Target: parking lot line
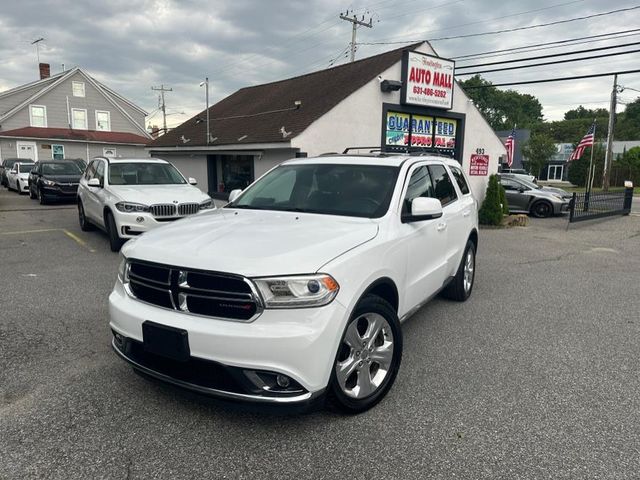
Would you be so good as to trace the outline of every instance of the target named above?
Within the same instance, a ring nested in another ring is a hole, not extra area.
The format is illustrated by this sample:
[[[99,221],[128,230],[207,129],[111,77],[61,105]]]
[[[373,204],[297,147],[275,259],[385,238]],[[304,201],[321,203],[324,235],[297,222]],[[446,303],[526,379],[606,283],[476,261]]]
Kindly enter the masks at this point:
[[[0,232],[0,235],[20,235],[36,233],[57,232],[62,232],[68,237],[75,241],[77,244],[86,249],[91,253],[95,253],[95,250],[88,245],[85,241],[73,233],[65,229],[47,229],[27,230],[7,232]]]
[[[89,250],[89,252],[94,253],[95,253],[95,250],[90,247],[86,242],[79,237],[73,233],[65,229],[61,230],[70,238],[83,247]]]

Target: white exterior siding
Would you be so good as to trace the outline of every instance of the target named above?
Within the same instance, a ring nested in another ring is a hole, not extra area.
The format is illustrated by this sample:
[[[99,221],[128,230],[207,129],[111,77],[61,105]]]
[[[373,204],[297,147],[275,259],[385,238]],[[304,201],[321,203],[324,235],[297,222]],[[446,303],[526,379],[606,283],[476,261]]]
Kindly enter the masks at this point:
[[[400,91],[386,93],[380,92],[380,84],[377,78],[367,83],[309,126],[305,131],[291,140],[292,145],[311,156],[329,152],[341,153],[346,147],[367,146],[380,147],[383,124],[383,103],[400,104]],[[499,157],[506,154],[505,148],[488,124],[456,82],[454,89],[453,106],[452,112],[466,114],[464,141],[462,156],[462,167],[469,175],[470,157],[480,147],[490,158],[489,175],[498,171]],[[469,177],[474,195],[480,200],[484,199],[488,176]],[[394,80],[401,80],[401,62],[398,62],[381,74],[383,79]],[[425,46],[416,50],[430,54],[434,53]]]
[[[42,146],[60,145],[64,145],[64,154],[66,158],[80,158],[88,160],[94,157],[103,155],[103,148],[107,147],[116,149],[118,156],[127,157],[138,157],[147,158],[148,156],[143,146],[120,145],[114,144],[98,144],[83,142],[74,142],[50,140],[37,140],[29,138],[18,139],[0,138],[0,158],[11,158],[17,156],[17,143],[22,142],[31,142],[36,144],[37,150],[38,160],[48,160],[52,159],[52,148],[45,148]]]

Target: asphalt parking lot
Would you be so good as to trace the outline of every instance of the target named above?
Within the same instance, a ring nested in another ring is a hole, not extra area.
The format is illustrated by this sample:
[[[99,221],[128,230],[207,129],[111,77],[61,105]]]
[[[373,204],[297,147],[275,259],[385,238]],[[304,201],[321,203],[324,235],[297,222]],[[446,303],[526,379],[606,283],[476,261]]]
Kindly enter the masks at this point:
[[[532,220],[528,228],[481,231],[476,283],[472,298],[463,305],[436,299],[404,324],[405,347],[402,367],[391,393],[375,409],[354,418],[320,410],[296,415],[220,403],[153,382],[134,374],[111,350],[106,300],[115,279],[118,256],[110,252],[105,234],[79,231],[74,205],[41,206],[25,197],[0,189],[0,479],[297,478],[447,478],[636,478],[640,469],[640,314],[640,215],[588,222],[566,228],[566,218]]]

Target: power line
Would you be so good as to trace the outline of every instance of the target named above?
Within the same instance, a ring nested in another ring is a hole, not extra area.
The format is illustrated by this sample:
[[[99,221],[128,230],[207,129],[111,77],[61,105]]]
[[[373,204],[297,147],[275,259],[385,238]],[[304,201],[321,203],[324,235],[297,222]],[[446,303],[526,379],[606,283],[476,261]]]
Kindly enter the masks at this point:
[[[492,35],[517,31],[527,30],[544,27],[567,23],[599,17],[639,9],[640,5],[637,6],[614,10],[606,12],[568,19],[522,27],[518,27],[507,29],[453,36],[426,39],[410,40],[391,42],[364,42],[361,44],[370,45],[385,45],[411,43],[416,43],[422,41],[436,41],[475,37],[479,36]]]
[[[640,73],[640,68],[635,70],[632,70],[602,73],[576,76],[545,79],[514,82],[509,82],[497,84],[477,85],[462,87],[466,90],[473,89],[497,87],[517,85],[521,85],[556,82],[560,81],[575,80],[608,76],[617,75],[623,75],[627,74]]]
[[[476,53],[456,56],[449,58],[456,60],[490,54],[506,52],[510,52],[518,50],[551,45],[568,43],[580,40],[592,39],[634,32],[640,32],[640,28],[636,29],[633,29],[596,35],[575,38],[543,43],[535,44],[524,46]],[[611,38],[617,38],[616,36]]]
[[[620,52],[612,52],[604,54],[595,55],[572,59],[565,59],[539,63],[535,64],[514,66],[509,67],[475,71],[470,72],[456,73],[456,78],[460,75],[473,75],[485,73],[496,72],[536,67],[549,65],[569,63],[599,58],[609,57],[640,52],[640,49]],[[525,61],[531,59],[522,59],[518,61]]]
[[[563,56],[574,55],[591,52],[620,48],[631,46],[640,45],[640,42],[632,42],[634,43],[621,44],[599,47],[588,49],[544,55],[515,59],[479,64],[461,66],[457,66],[455,70],[504,64],[535,60]]]

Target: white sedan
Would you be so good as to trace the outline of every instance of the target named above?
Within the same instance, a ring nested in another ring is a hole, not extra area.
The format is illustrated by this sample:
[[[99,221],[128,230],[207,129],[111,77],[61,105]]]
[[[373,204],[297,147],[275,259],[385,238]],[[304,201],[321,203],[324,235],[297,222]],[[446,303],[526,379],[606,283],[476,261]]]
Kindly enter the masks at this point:
[[[28,178],[30,172],[34,167],[34,163],[31,162],[27,163],[16,163],[7,173],[7,187],[16,191],[20,194],[29,192]]]

